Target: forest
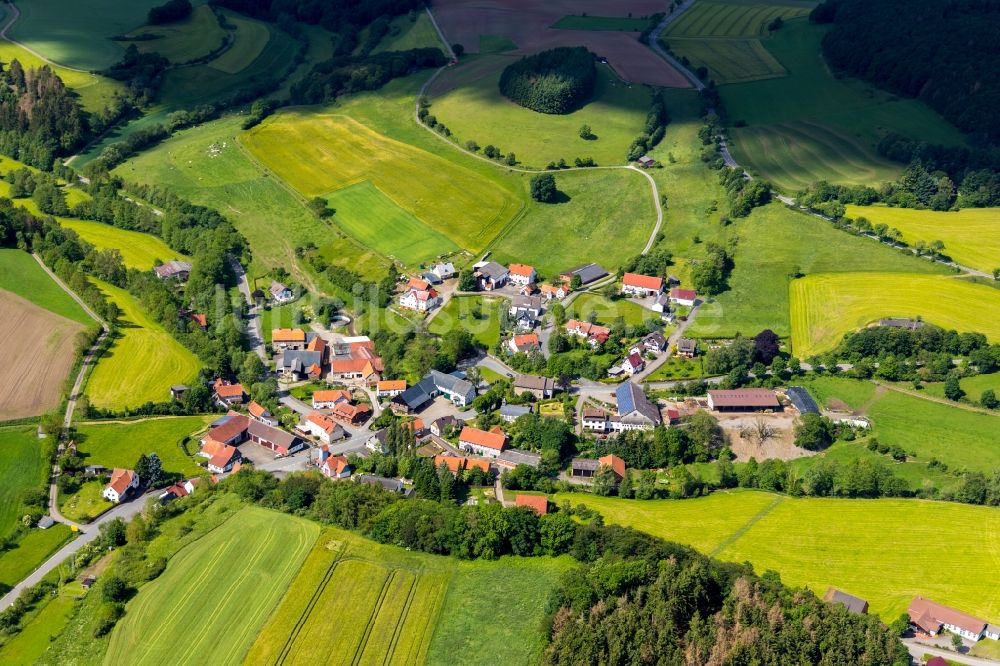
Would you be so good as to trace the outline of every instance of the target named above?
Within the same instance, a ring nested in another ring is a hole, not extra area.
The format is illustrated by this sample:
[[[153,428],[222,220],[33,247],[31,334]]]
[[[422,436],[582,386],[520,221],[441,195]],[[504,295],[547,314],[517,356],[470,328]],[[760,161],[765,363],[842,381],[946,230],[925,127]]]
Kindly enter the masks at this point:
[[[541,113],[554,114],[567,114],[586,101],[591,95],[596,78],[595,56],[583,47],[560,47],[522,58],[505,68],[499,80],[499,89],[502,94],[521,106]]]

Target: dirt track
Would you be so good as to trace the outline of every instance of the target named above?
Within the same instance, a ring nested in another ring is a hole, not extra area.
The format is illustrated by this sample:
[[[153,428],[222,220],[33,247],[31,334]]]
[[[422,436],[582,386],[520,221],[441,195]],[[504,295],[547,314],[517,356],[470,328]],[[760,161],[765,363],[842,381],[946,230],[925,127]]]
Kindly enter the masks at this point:
[[[479,53],[479,36],[488,35],[507,37],[519,47],[508,55],[524,55],[560,46],[585,46],[599,55],[606,57],[617,74],[627,81],[667,87],[687,88],[691,85],[686,78],[638,40],[638,32],[624,32],[551,29],[552,25],[565,16],[585,13],[590,16],[622,17],[630,14],[636,18],[664,10],[664,3],[657,0],[436,0],[432,6],[433,14],[449,42],[462,44],[466,52]]]
[[[75,336],[85,328],[80,324],[52,313],[12,293],[0,289],[0,339],[7,340],[6,361],[0,374],[0,420],[34,416],[58,406],[64,382],[73,365]]]

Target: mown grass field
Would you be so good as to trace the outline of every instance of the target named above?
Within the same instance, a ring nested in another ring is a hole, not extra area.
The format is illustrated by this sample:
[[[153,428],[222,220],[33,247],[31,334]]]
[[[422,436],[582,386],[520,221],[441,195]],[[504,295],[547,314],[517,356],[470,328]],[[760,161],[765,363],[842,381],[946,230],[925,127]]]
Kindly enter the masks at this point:
[[[582,15],[568,15],[561,18],[550,27],[554,29],[577,30],[612,31],[641,32],[647,25],[649,21],[643,18],[613,17]]]
[[[120,59],[124,48],[110,38],[116,35],[125,34],[146,23],[148,9],[163,3],[158,0],[135,0],[124,4],[116,0],[91,0],[85,3],[68,0],[34,0],[17,5],[22,15],[9,32],[12,37],[59,64],[85,70],[104,69]],[[191,4],[200,5],[202,1],[196,0]]]
[[[143,53],[157,52],[167,58],[171,63],[182,64],[204,57],[220,46],[225,38],[226,31],[222,29],[210,7],[203,5],[194,9],[188,18],[162,25],[145,25],[130,32],[126,35],[133,38],[143,35],[155,35],[156,39],[138,39],[134,41],[121,41],[118,43],[125,47],[134,43],[137,49]]]
[[[701,306],[689,333],[697,337],[732,337],[738,332],[751,337],[767,327],[784,337],[794,333],[795,310],[789,297],[790,276],[800,271],[807,275],[820,272],[829,273],[839,279],[864,285],[867,278],[858,273],[877,265],[881,270],[914,273],[916,278],[937,279],[925,274],[942,274],[948,271],[943,266],[905,254],[880,244],[835,229],[826,222],[794,212],[779,204],[773,204],[755,210],[749,217],[727,227],[705,224],[689,227],[690,232],[700,233],[703,243],[716,238],[718,242],[732,235],[739,236],[734,268],[728,281],[729,289]],[[681,232],[668,222],[665,226],[667,235]],[[823,308],[832,314],[837,304],[823,303]],[[795,346],[792,353],[804,359],[807,355]],[[699,250],[694,247],[685,253],[697,258]],[[954,279],[942,282],[942,287],[954,286]],[[688,274],[687,268],[678,271],[683,281]]]
[[[642,251],[656,224],[656,210],[650,186],[642,175],[628,170],[596,170],[557,173],[555,177],[558,190],[564,195],[561,201],[554,203],[529,202],[524,214],[489,247],[494,253],[492,258],[500,263],[521,262],[534,266],[541,276],[551,278],[571,267],[595,261],[611,272]]]
[[[59,285],[55,283],[29,253],[15,249],[0,249],[0,288],[12,292],[53,313],[87,326],[95,323],[78,304]]]
[[[45,561],[66,542],[74,536],[69,527],[60,522],[44,530],[34,528],[28,532],[20,539],[15,547],[0,554],[0,584],[11,587],[20,582]]]
[[[317,538],[320,530],[315,523],[254,507],[244,507],[220,526],[171,558],[165,573],[142,588],[137,596],[128,603],[126,615],[113,630],[104,663],[161,664],[165,661],[180,664],[239,664],[273,610],[277,606]]]
[[[718,84],[736,83],[759,80],[783,76],[787,73],[785,69],[764,47],[758,39],[684,39],[678,38],[670,40],[669,44],[676,56],[688,58],[692,68],[705,67],[708,71],[708,76]]]
[[[426,12],[420,11],[415,13],[413,21],[409,16],[400,16],[393,19],[390,25],[390,31],[371,52],[375,54],[387,51],[403,51],[417,48],[442,47],[440,40]]]
[[[491,349],[500,339],[500,309],[509,307],[509,300],[499,297],[473,296],[455,296],[449,300],[437,315],[429,323],[427,327],[430,332],[439,335],[459,327],[471,333],[476,340]],[[474,311],[478,307],[479,317],[474,316]]]
[[[266,24],[255,20],[249,19],[238,14],[229,13],[225,16],[229,22],[236,27],[232,46],[210,62],[208,66],[223,73],[233,75],[238,74],[251,65],[261,54],[267,46],[271,38],[271,32]]]
[[[775,570],[786,584],[808,587],[821,596],[829,585],[866,599],[872,611],[887,621],[897,618],[917,593],[981,617],[1000,616],[1000,600],[989,585],[982,584],[995,571],[1000,553],[1000,513],[993,508],[922,500],[850,500],[815,498],[796,499],[755,491],[736,491],[690,500],[633,501],[575,494],[557,495],[555,500],[586,504],[602,513],[607,520],[640,529],[669,540],[685,543],[723,560],[752,563],[756,571]],[[941,543],[948,543],[948,557],[941,558]]]
[[[74,597],[83,594],[82,588],[75,583],[62,589],[57,596],[51,599],[35,614],[21,631],[0,646],[0,662],[14,666],[29,666],[42,656],[51,644],[51,637],[61,632],[66,626],[76,607]]]
[[[42,487],[48,478],[48,470],[42,454],[42,442],[37,438],[35,426],[0,427],[0,537],[7,536],[18,520],[22,494],[30,489]]]
[[[762,36],[768,34],[768,24],[778,16],[787,21],[792,18],[807,16],[812,6],[811,2],[766,2],[732,2],[709,0],[700,0],[679,18],[670,24],[665,31],[666,36],[701,37],[743,37]]]
[[[366,180],[335,191],[325,197],[330,207],[335,210],[334,222],[362,245],[370,248],[405,265],[414,265],[441,255],[459,250],[458,246],[448,238],[431,227],[423,223],[412,214],[399,206],[370,181]]]
[[[731,129],[730,144],[736,160],[790,193],[818,179],[847,184],[871,184],[896,177],[903,167],[876,156],[874,146],[885,132],[894,131],[933,143],[960,144],[963,140],[959,132],[921,102],[898,98],[854,79],[833,77],[822,59],[820,41],[826,29],[801,18],[791,20],[764,42],[765,48],[789,71],[787,76],[759,81],[721,86],[719,90],[730,118],[747,123],[745,127]]]
[[[185,259],[184,255],[170,248],[160,239],[150,234],[122,229],[100,222],[70,218],[57,218],[60,225],[74,231],[85,241],[100,249],[118,249],[121,253],[123,262],[127,268],[135,268],[139,270],[151,270],[156,260],[166,262],[175,259]]]
[[[591,313],[596,314],[596,321],[605,324],[612,324],[618,317],[622,318],[627,325],[638,325],[649,319],[659,318],[659,314],[648,310],[626,299],[620,299],[612,301],[597,293],[581,293],[573,298],[572,302],[566,307],[566,317],[581,320],[589,320]]]
[[[121,467],[132,469],[141,454],[157,453],[163,464],[164,471],[186,474],[197,474],[202,470],[196,465],[197,459],[188,456],[180,445],[181,440],[203,429],[208,421],[205,416],[152,418],[134,421],[110,423],[82,422],[76,426],[79,434],[78,449],[86,459],[87,464],[99,464],[109,468]],[[189,443],[189,449],[193,454],[198,448],[197,441]]]
[[[241,136],[240,140],[259,162],[303,196],[311,197],[366,180],[370,181],[399,206],[461,246],[473,250],[480,250],[519,208],[521,203],[497,189],[471,171],[451,164],[445,159],[382,134],[347,115],[317,113],[311,110],[295,109],[277,113]]]
[[[77,523],[88,523],[95,519],[113,506],[111,502],[104,498],[102,494],[106,484],[99,480],[84,482],[75,493],[67,495],[60,492],[58,500],[60,513],[66,518]],[[134,468],[135,460],[125,467]]]
[[[187,383],[194,378],[201,366],[197,357],[178,342],[147,314],[137,300],[126,291],[94,279],[95,284],[120,309],[118,337],[112,341],[110,348],[101,354],[86,383],[85,392],[95,406],[116,409],[141,405],[148,401],[163,402],[169,399],[169,386]]]
[[[864,327],[884,317],[921,317],[926,321],[946,329],[953,329],[963,332],[982,332],[992,341],[1000,340],[1000,323],[994,315],[1000,308],[1000,291],[987,286],[945,277],[889,272],[858,273],[827,273],[810,275],[792,282],[790,286],[792,353],[803,358],[832,349],[841,341],[845,333]]]
[[[982,392],[988,389],[992,389],[995,393],[1000,394],[1000,373],[994,373],[985,375],[977,375],[966,377],[960,379],[960,386],[966,393],[964,400],[971,402],[978,403]],[[944,383],[930,383],[923,385],[921,391],[934,397],[944,398]]]
[[[599,68],[594,93],[585,105],[571,113],[559,115],[538,113],[515,104],[499,92],[498,81],[503,68],[513,60],[506,56],[479,56],[442,74],[430,92],[430,113],[447,126],[461,144],[473,139],[481,148],[491,143],[505,154],[512,151],[523,164],[543,168],[550,162],[565,159],[571,166],[576,158],[592,157],[601,165],[624,164],[629,144],[642,131],[650,103],[649,91],[641,85],[626,86],[605,67]],[[582,124],[589,125],[596,139],[587,140],[578,136]]]
[[[945,245],[944,253],[958,263],[987,272],[1000,267],[1000,208],[968,208],[957,211],[946,212],[877,206],[864,206],[848,205],[846,216],[853,218],[866,217],[873,225],[883,223],[901,230],[905,242],[912,245],[919,241],[929,243],[940,239]]]
[[[497,562],[463,562],[380,545],[344,531],[325,530],[301,568],[290,589],[248,653],[244,663],[414,664],[531,663],[537,659],[545,639],[541,624],[549,591],[560,573],[569,568],[571,559],[505,558]],[[331,626],[337,627],[337,641],[329,640]],[[505,602],[498,607],[496,600],[502,595]]]

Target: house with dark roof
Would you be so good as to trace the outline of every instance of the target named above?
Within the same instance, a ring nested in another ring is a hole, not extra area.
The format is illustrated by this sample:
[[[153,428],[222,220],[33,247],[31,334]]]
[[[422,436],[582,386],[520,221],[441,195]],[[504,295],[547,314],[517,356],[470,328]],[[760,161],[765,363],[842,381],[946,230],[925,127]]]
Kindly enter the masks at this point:
[[[514,405],[505,403],[501,407],[499,411],[502,420],[508,423],[512,423],[519,417],[532,413],[531,405]]]
[[[643,338],[640,343],[643,349],[650,352],[661,352],[666,348],[667,340],[660,331],[654,331]]]
[[[286,349],[280,355],[276,365],[276,370],[286,381],[299,381],[306,378],[318,378],[322,376],[322,352],[315,351]]]
[[[610,421],[612,430],[646,430],[654,428],[661,423],[659,408],[649,401],[642,389],[636,384],[630,381],[625,381],[616,388],[617,412],[617,418]]]
[[[843,605],[849,612],[857,614],[866,614],[868,609],[868,603],[863,599],[846,593],[832,587],[829,587],[823,598],[824,601],[831,603],[838,603]]]
[[[177,260],[172,260],[153,268],[154,272],[162,280],[175,279],[181,282],[187,281],[192,267],[191,263]]]
[[[306,448],[306,443],[294,435],[283,430],[271,427],[256,421],[250,421],[247,431],[249,440],[272,450],[279,456],[287,455]]]
[[[357,482],[372,485],[377,485],[387,490],[401,494],[407,497],[413,496],[413,489],[407,490],[401,480],[371,475],[358,475],[354,477]]]
[[[464,427],[464,421],[452,415],[445,415],[433,421],[429,427],[429,432],[434,435],[442,438],[450,429]]]
[[[526,316],[533,320],[538,319],[541,315],[544,309],[542,297],[538,296],[532,296],[516,295],[511,300],[509,311],[510,316],[516,319],[522,316]]]
[[[391,408],[395,411],[405,413],[411,413],[419,411],[428,405],[437,395],[442,395],[459,407],[466,407],[476,398],[476,390],[472,383],[458,376],[443,373],[432,369],[422,380],[393,398]]]
[[[942,629],[970,640],[977,641],[988,635],[988,629],[997,630],[984,620],[932,601],[917,595],[911,602],[907,610],[911,623],[919,630],[932,636],[937,635]],[[1000,632],[992,631],[989,636],[994,639]]]
[[[687,338],[679,338],[677,344],[677,355],[681,357],[690,358],[694,358],[697,354],[697,343],[695,340]]]
[[[537,399],[551,398],[555,391],[554,381],[548,377],[523,374],[516,377],[513,386],[514,393],[520,395],[527,393],[531,393]]]
[[[609,275],[607,270],[595,263],[589,263],[568,269],[559,274],[560,279],[567,283],[571,283],[574,276],[579,276],[582,285],[586,285]]]
[[[581,413],[581,424],[584,430],[603,433],[610,429],[609,417],[608,413],[603,409],[592,407],[585,407]]]
[[[773,390],[764,388],[742,388],[727,390],[708,390],[708,405],[711,410],[722,412],[745,412],[778,411],[781,407]]]
[[[272,300],[278,304],[290,302],[295,298],[294,293],[288,286],[276,281],[272,281],[268,291]]]
[[[624,478],[626,470],[626,465],[622,459],[612,454],[610,454],[597,459],[575,458],[571,461],[570,470],[570,474],[571,478],[579,480],[586,480],[591,479],[596,476],[601,467],[608,467],[613,471],[617,480],[620,481]]]
[[[539,467],[541,463],[541,456],[533,452],[510,448],[505,448],[495,460],[496,466],[508,469],[513,469],[520,465],[526,465],[533,468]]]
[[[507,283],[509,276],[509,272],[507,268],[495,262],[490,261],[476,267],[476,276],[478,280],[480,288],[485,291],[491,291],[502,287]]]

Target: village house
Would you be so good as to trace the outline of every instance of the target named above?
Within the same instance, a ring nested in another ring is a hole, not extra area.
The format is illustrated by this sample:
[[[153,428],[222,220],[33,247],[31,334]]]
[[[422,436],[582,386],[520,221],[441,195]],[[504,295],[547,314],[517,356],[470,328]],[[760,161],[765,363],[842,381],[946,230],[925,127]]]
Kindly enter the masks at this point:
[[[328,446],[323,445],[317,453],[316,465],[325,478],[337,479],[350,478],[352,471],[348,459],[342,455],[332,455],[329,450]]]
[[[512,423],[519,417],[532,413],[532,409],[530,405],[514,405],[505,403],[500,408],[499,413],[502,420],[508,423]]]
[[[667,294],[661,293],[655,297],[654,301],[650,304],[649,309],[655,312],[665,314],[670,312],[670,299]]]
[[[660,277],[655,277],[632,273],[625,273],[622,282],[622,293],[633,296],[640,297],[656,296],[663,292],[664,285],[664,280]]]
[[[300,350],[305,349],[307,342],[307,337],[304,329],[294,328],[281,328],[272,330],[272,345],[275,349],[286,350]]]
[[[304,417],[298,427],[302,432],[315,437],[321,442],[328,445],[345,437],[345,432],[341,425],[324,415],[318,412],[312,412]]]
[[[247,429],[247,433],[249,440],[273,451],[279,456],[287,455],[306,448],[306,444],[300,439],[292,434],[282,430],[268,426],[256,421],[251,421]]]
[[[632,352],[622,362],[620,367],[625,374],[629,376],[632,376],[642,371],[645,367],[645,363],[640,354],[636,352]]]
[[[454,266],[451,262],[441,262],[434,265],[430,270],[442,280],[445,280],[454,277],[456,274],[456,270]]]
[[[458,407],[467,407],[476,398],[476,390],[472,383],[460,377],[431,370],[422,380],[394,398],[391,407],[394,411],[404,413],[411,413],[419,411],[428,405],[436,396],[441,395],[445,397]]]
[[[213,385],[213,396],[216,403],[224,408],[232,405],[243,404],[245,396],[244,390],[241,384],[232,384],[221,379],[217,379]]]
[[[434,457],[434,468],[439,468],[443,463],[454,477],[460,472],[474,469],[478,469],[487,474],[491,472],[491,464],[489,459],[482,458],[446,455],[439,455]]]
[[[342,402],[350,402],[353,398],[351,392],[343,389],[334,389],[330,390],[327,389],[315,391],[312,396],[311,402],[314,409],[331,409],[336,405]]]
[[[230,472],[236,464],[240,462],[242,458],[240,451],[235,446],[225,445],[218,450],[209,460],[207,464],[208,470],[214,473],[219,474]]]
[[[424,280],[430,284],[434,286],[442,284],[443,280],[436,274],[430,271],[426,271],[419,275],[420,279]]]
[[[610,420],[611,430],[649,430],[660,424],[661,420],[659,409],[651,403],[639,386],[632,382],[622,382],[616,389],[617,411],[617,418]]]
[[[266,425],[274,427],[279,425],[279,420],[271,415],[271,413],[265,408],[255,401],[251,401],[248,407],[248,413],[252,419],[256,420]]]
[[[656,160],[655,160],[647,155],[644,155],[639,157],[636,161],[642,168],[651,168],[656,165]]]
[[[515,507],[526,507],[532,510],[540,516],[545,516],[548,512],[548,500],[546,496],[542,495],[532,495],[518,494],[515,499]]]
[[[427,312],[435,308],[440,304],[441,300],[436,290],[432,287],[428,281],[417,278],[411,278],[408,283],[404,291],[399,298],[399,304],[401,308],[408,309],[420,312]]]
[[[465,451],[486,457],[495,458],[506,448],[506,436],[502,430],[488,432],[469,426],[464,426],[459,438],[459,447]]]
[[[620,458],[612,454],[610,454],[597,459],[575,458],[571,460],[570,473],[571,478],[579,480],[589,480],[596,476],[601,467],[605,466],[611,469],[614,473],[617,481],[621,481],[625,477],[626,467],[624,461]]]
[[[280,354],[275,367],[276,371],[284,381],[292,382],[307,379],[318,379],[322,377],[322,362],[323,352],[303,350],[285,350]]]
[[[407,489],[403,482],[397,479],[392,479],[384,477],[372,475],[356,475],[354,478],[355,481],[369,485],[380,486],[386,490],[397,493],[408,499],[414,496],[415,492],[412,488]]]
[[[742,388],[729,390],[708,390],[708,405],[710,410],[722,412],[747,412],[778,411],[781,407],[773,390],[764,388]]]
[[[606,432],[609,428],[609,415],[605,410],[594,407],[586,407],[582,410],[581,417],[581,424],[583,429],[601,433]]]
[[[209,458],[214,455],[216,451],[211,449],[205,452],[205,448],[211,443],[219,445],[239,444],[245,439],[250,420],[247,416],[234,412],[230,413],[214,422],[209,430],[200,441],[202,449],[198,454]]]
[[[134,491],[139,488],[140,480],[137,474],[132,470],[127,469],[115,468],[111,475],[110,481],[104,488],[102,492],[102,496],[109,501],[116,504],[124,500]]]
[[[371,412],[371,407],[366,404],[354,404],[342,402],[334,406],[332,413],[333,418],[350,425],[362,422],[366,419]]]
[[[541,297],[537,296],[531,296],[517,295],[512,298],[509,310],[509,315],[514,319],[525,319],[531,322],[532,327],[535,321],[540,317],[543,311],[543,302]]]
[[[169,390],[170,396],[171,401],[175,401],[179,400],[188,392],[189,388],[187,385],[178,384],[176,385],[171,385]]]
[[[161,503],[165,503],[170,501],[188,496],[194,492],[198,479],[192,479],[175,483],[165,488],[158,498]]]
[[[446,437],[450,431],[464,426],[463,420],[451,415],[446,415],[434,420],[429,427],[429,432],[434,435],[440,437]]]
[[[541,296],[548,301],[554,300],[563,300],[571,293],[571,289],[567,284],[553,285],[543,284],[540,288]]]
[[[565,329],[568,334],[587,339],[588,343],[592,346],[596,346],[607,341],[610,335],[610,329],[606,327],[586,322],[571,319],[565,325]]]
[[[641,346],[645,351],[657,353],[661,352],[667,347],[667,340],[660,331],[655,331],[645,336],[641,341]]]
[[[382,454],[387,453],[388,428],[383,428],[375,432],[365,441],[365,447],[373,452]]]
[[[203,331],[207,331],[208,327],[207,315],[200,313],[190,312],[187,316],[188,319],[193,322]]]
[[[540,351],[540,341],[537,334],[532,333],[530,334],[518,334],[513,336],[507,343],[511,353],[528,353],[534,351]]]
[[[376,387],[376,393],[379,398],[389,397],[390,398],[397,396],[406,390],[407,384],[405,380],[382,380],[377,382]]]
[[[695,340],[687,338],[680,338],[677,343],[676,347],[678,356],[686,358],[694,358],[697,354],[697,344]]]
[[[932,601],[917,595],[911,602],[907,611],[911,622],[917,630],[931,636],[936,636],[942,629],[972,641],[977,641],[985,637],[995,640],[1000,639],[1000,627],[988,623],[984,620]]]
[[[567,283],[572,284],[573,276],[579,276],[581,285],[586,285],[608,276],[610,274],[604,268],[594,263],[589,263],[566,270],[559,274],[560,279]]]
[[[865,600],[843,592],[830,586],[824,595],[823,600],[830,603],[841,603],[849,612],[857,614],[866,614],[868,610],[868,604]]]
[[[175,279],[181,282],[185,282],[188,280],[192,266],[189,262],[172,260],[155,267],[153,269],[158,278],[164,280],[171,279]]]
[[[295,298],[294,292],[288,286],[276,281],[272,281],[269,289],[270,297],[274,303],[279,304],[290,302]]]
[[[374,352],[374,345],[369,338],[362,336],[343,339],[334,345],[330,363],[330,378],[334,380],[361,380],[370,386],[380,380],[383,369],[382,359]]]
[[[671,302],[684,307],[692,307],[696,304],[697,298],[697,291],[677,288],[672,288],[669,292],[669,298]]]
[[[491,261],[475,265],[477,279],[481,290],[486,291],[491,291],[503,287],[507,282],[509,278],[509,273],[508,269],[497,263]]]
[[[526,465],[533,468],[538,468],[541,464],[541,455],[533,452],[511,448],[505,448],[495,460],[497,467],[509,470],[513,470],[519,465]]]
[[[555,391],[554,382],[551,378],[532,375],[518,375],[513,384],[513,389],[515,394],[520,395],[527,393],[531,393],[537,399],[543,399],[552,397]]]
[[[511,263],[508,269],[508,278],[511,283],[522,286],[533,284],[537,276],[536,270],[532,266],[518,263]]]

